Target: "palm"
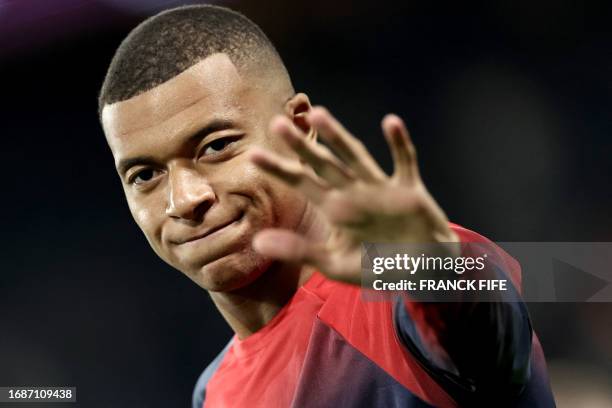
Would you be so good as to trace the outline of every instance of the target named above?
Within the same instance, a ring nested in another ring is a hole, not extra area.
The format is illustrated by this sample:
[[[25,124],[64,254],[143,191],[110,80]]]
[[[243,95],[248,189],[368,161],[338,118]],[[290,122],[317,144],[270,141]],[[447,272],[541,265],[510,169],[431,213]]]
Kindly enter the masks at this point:
[[[324,216],[329,228],[328,239],[324,242],[311,242],[295,232],[280,230],[266,230],[258,236],[256,247],[264,254],[278,259],[312,265],[332,278],[354,283],[360,282],[361,242],[416,243],[450,241],[454,239],[445,215],[427,191],[419,175],[415,151],[403,122],[397,116],[389,115],[383,120],[382,127],[393,156],[395,171],[391,177],[385,174],[360,141],[350,134],[324,108],[314,108],[307,118],[309,123],[327,143],[331,149],[310,140],[285,117],[278,117],[271,123],[272,131],[281,135],[309,167],[304,166],[297,161],[290,161],[268,152],[258,151],[253,154],[253,161],[263,169],[303,192]]]

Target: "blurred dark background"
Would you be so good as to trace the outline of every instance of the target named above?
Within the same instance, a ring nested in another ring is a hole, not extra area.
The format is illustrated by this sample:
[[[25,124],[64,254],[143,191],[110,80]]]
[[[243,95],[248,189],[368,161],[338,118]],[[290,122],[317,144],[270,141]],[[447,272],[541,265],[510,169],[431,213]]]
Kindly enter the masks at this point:
[[[307,92],[314,103],[326,105],[365,142],[389,170],[390,159],[378,125],[383,115],[392,110],[406,119],[418,149],[422,173],[432,193],[454,221],[498,241],[612,241],[612,97],[612,2],[529,1],[443,2],[254,1],[223,2],[245,13],[267,32],[285,60],[297,89]],[[131,0],[0,0],[1,132],[3,175],[1,208],[4,213],[0,281],[0,385],[72,385],[78,387],[78,407],[187,407],[196,377],[232,335],[204,291],[155,256],[131,218],[97,116],[97,93],[116,46],[135,24],[158,10],[186,2]],[[530,303],[529,308],[546,353],[560,406],[612,407],[612,304]],[[588,398],[600,398],[603,405],[587,405]],[[576,406],[571,401],[584,393]]]

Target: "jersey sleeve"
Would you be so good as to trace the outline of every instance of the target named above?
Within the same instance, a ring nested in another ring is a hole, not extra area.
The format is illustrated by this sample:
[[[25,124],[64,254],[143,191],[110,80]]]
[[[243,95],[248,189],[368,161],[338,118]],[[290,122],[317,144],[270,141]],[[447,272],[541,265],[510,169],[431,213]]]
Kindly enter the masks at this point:
[[[502,399],[508,401],[518,398],[528,382],[531,374],[530,361],[533,333],[527,309],[520,296],[520,265],[499,247],[482,236],[456,225],[451,225],[463,243],[479,243],[495,253],[494,262],[488,262],[483,274],[488,279],[508,279],[508,290],[493,300],[480,301],[476,298],[467,298],[449,302],[432,302],[416,301],[408,296],[396,298],[394,306],[394,324],[400,341],[434,379],[462,406],[477,406]]]
[[[204,403],[206,395],[206,387],[208,383],[217,370],[226,354],[232,342],[230,341],[224,348],[207,367],[201,374],[196,382],[192,396],[192,408],[203,408]]]

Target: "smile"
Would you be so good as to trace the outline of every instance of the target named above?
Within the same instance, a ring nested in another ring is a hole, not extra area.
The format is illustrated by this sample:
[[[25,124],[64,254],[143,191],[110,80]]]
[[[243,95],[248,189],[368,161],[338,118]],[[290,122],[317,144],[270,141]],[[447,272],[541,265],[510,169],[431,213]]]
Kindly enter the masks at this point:
[[[235,223],[239,222],[244,216],[244,212],[240,212],[236,218],[229,221],[225,223],[220,224],[207,230],[202,233],[183,240],[179,240],[175,243],[179,245],[199,240],[210,236]]]

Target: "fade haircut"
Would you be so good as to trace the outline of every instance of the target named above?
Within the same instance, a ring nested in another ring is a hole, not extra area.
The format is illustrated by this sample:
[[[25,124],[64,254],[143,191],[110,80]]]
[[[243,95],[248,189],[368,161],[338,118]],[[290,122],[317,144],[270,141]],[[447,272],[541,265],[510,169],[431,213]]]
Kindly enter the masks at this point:
[[[290,84],[290,79],[282,60],[271,42],[259,27],[245,16],[227,8],[209,5],[194,5],[169,9],[147,19],[133,29],[120,45],[112,60],[103,83],[98,100],[98,106],[100,115],[105,105],[125,100],[147,91],[169,80],[211,55],[217,53],[225,53],[238,68],[257,69],[280,74]]]

